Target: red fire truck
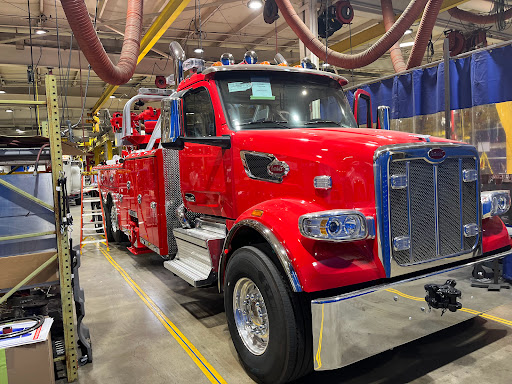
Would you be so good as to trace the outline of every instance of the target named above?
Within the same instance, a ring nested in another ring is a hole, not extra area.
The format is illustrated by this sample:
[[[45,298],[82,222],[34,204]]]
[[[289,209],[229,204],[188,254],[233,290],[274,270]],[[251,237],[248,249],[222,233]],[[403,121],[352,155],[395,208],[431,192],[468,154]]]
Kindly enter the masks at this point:
[[[480,192],[478,153],[473,146],[439,138],[380,129],[359,128],[342,89],[347,81],[336,74],[310,69],[254,63],[254,57],[237,66],[230,59],[205,69],[196,64],[189,65],[189,76],[183,79],[181,69],[188,69],[182,53],[174,44],[177,90],[170,95],[138,95],[137,99],[161,100],[161,115],[146,149],[136,150],[119,160],[98,167],[110,239],[118,241],[129,239],[132,253],[156,252],[164,257],[164,267],[197,288],[216,285],[224,295],[228,328],[244,369],[257,381],[271,383],[287,382],[314,370],[336,369],[456,324],[510,301],[510,294],[481,288],[481,265],[499,266],[501,258],[511,254],[509,235],[499,215],[508,211],[511,196],[506,191]],[[124,111],[124,140],[130,136],[130,101]]]

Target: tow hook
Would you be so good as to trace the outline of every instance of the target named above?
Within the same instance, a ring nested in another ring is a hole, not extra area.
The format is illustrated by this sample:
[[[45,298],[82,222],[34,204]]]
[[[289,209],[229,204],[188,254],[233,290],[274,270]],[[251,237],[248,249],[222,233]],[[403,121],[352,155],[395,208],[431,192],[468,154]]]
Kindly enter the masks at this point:
[[[444,285],[432,284],[426,284],[424,287],[426,291],[425,300],[430,308],[438,309],[442,309],[442,316],[447,309],[452,312],[462,308],[462,304],[456,300],[462,297],[461,291],[455,288],[456,284],[455,280],[449,278]]]

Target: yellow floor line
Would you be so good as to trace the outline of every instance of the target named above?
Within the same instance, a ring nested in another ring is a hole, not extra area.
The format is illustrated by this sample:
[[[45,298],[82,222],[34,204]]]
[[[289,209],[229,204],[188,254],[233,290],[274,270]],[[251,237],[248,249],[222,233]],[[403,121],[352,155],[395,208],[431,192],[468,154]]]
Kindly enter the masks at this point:
[[[461,311],[472,314],[477,315],[483,318],[497,322],[512,327],[512,321],[501,318],[468,308],[462,308]],[[401,292],[392,288],[390,288],[385,290],[396,294],[402,297],[416,301],[425,301],[425,299],[408,295]]]
[[[97,245],[98,248],[110,263],[121,275],[130,286],[162,324],[186,352],[201,370],[211,383],[225,384],[226,382],[222,377],[211,365],[197,349],[170,320],[145,292],[135,282],[128,274],[112,257],[106,250],[99,245]]]

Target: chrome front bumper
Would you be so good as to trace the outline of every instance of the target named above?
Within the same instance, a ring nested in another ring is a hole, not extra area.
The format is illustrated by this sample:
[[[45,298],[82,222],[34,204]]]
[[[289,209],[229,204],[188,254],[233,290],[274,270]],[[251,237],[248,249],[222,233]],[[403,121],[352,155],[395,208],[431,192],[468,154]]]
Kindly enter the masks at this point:
[[[328,370],[342,367],[462,322],[501,305],[512,302],[512,290],[490,291],[484,288],[471,287],[471,278],[474,264],[512,255],[512,250],[504,252],[459,266],[385,285],[378,286],[333,297],[313,300],[311,303],[312,315],[314,370]],[[464,306],[455,312],[447,311],[442,315],[442,309],[430,309],[424,298],[426,294],[424,284],[444,284],[449,279],[455,279],[457,283],[456,288],[462,292],[462,298],[457,300]]]

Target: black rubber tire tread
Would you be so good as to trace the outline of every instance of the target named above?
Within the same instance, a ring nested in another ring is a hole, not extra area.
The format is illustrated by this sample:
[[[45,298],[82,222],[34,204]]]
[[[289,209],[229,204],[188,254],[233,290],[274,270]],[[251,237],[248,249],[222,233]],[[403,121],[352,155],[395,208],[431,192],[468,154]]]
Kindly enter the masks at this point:
[[[109,242],[113,242],[115,241],[112,230],[110,214],[111,206],[110,202],[106,202],[108,203],[104,204],[105,224],[106,228],[105,229],[105,233]]]
[[[293,292],[287,279],[280,273],[289,294],[292,300],[292,304],[298,313],[300,311],[301,316],[296,317],[296,321],[301,321],[297,328],[303,331],[301,337],[303,337],[305,342],[303,351],[298,351],[299,355],[298,362],[296,371],[290,380],[291,381],[296,380],[312,372],[313,370],[313,351],[312,328],[311,301],[309,296],[306,292],[298,293]],[[268,243],[253,245],[267,255],[275,254]]]
[[[272,251],[264,245],[242,247],[235,252],[228,262],[224,289],[225,307],[230,333],[241,362],[248,374],[256,381],[262,383],[285,383],[296,379],[312,370],[312,350],[311,345],[308,341],[311,337],[310,325],[307,324],[302,297],[291,291],[289,283],[282,275],[269,256]],[[248,277],[257,285],[264,298],[269,316],[270,328],[270,339],[266,351],[260,356],[255,356],[246,348],[239,336],[234,319],[232,300],[234,286],[241,277]],[[276,333],[282,337],[271,339]]]

